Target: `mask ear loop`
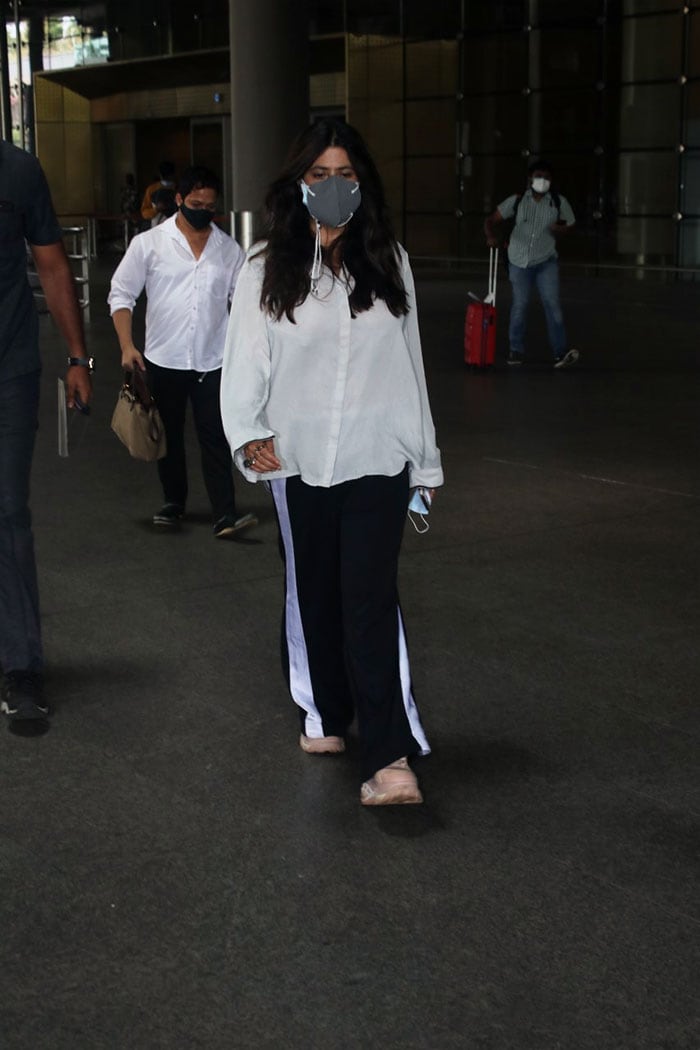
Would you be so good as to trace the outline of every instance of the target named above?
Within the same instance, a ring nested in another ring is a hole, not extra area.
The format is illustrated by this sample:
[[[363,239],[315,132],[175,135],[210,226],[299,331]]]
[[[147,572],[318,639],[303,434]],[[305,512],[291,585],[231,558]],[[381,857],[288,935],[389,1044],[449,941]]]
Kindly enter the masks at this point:
[[[313,261],[311,273],[311,290],[314,295],[316,293],[321,274],[322,259],[321,240],[321,225],[316,219],[316,230]]]
[[[430,524],[426,516],[414,512],[409,509],[407,515],[415,531],[420,535],[427,533],[430,528]]]

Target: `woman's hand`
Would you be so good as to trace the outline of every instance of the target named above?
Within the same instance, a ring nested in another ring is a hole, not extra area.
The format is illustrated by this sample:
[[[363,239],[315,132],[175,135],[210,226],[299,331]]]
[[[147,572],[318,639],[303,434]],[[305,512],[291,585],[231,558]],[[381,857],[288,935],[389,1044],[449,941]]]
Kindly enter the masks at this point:
[[[281,464],[274,452],[274,442],[272,438],[265,438],[251,441],[245,444],[242,449],[244,456],[243,466],[258,473],[265,473],[280,470]]]
[[[133,346],[123,350],[121,363],[122,369],[129,371],[137,371],[146,372],[146,366],[144,358],[142,354],[137,348]]]

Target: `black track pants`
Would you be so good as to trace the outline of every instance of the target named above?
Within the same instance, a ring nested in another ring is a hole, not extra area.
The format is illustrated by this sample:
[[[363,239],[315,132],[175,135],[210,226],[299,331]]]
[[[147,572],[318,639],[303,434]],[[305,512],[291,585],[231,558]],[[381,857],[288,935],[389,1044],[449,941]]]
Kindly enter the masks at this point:
[[[279,523],[286,567],[286,593],[284,630],[286,671],[292,696],[300,709],[303,732],[309,736],[345,735],[355,713],[358,721],[364,779],[401,756],[430,751],[412,694],[405,638],[397,591],[398,559],[408,503],[408,479],[406,470],[394,477],[368,476],[327,488],[308,486],[298,476],[271,482]]]

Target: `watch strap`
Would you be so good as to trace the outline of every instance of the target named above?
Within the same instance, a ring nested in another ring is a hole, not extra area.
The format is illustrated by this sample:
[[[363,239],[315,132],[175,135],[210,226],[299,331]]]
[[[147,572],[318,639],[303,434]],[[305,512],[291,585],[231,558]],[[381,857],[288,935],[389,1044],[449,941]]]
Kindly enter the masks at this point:
[[[94,369],[94,358],[90,357],[89,358],[77,357],[68,357],[68,365],[72,367],[76,366],[88,368],[91,373]]]

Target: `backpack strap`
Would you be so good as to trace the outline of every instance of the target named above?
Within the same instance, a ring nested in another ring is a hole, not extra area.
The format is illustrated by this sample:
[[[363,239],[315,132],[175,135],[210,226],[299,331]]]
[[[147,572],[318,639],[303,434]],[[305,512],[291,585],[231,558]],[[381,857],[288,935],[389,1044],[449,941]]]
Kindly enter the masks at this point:
[[[560,222],[561,212],[561,199],[556,190],[550,190],[549,193],[553,205],[557,210],[557,222]],[[518,194],[515,201],[513,215],[512,217],[514,224],[517,219],[517,214],[520,203],[523,197],[523,194]]]

